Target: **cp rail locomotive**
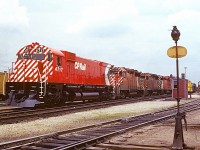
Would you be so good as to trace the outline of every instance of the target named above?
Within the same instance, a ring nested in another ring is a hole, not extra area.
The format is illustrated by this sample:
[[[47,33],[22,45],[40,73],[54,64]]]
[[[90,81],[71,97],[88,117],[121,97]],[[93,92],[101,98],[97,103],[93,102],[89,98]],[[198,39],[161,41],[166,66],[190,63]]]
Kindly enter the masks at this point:
[[[171,93],[171,88],[170,79],[171,78],[154,74],[143,73],[136,70],[123,67],[117,67],[108,63],[84,58],[78,56],[74,53],[64,50],[59,50],[53,49],[35,42],[20,49],[17,53],[17,57],[16,61],[12,63],[12,67],[8,73],[8,80],[6,83],[6,89],[4,98],[9,106],[10,105],[25,107],[33,107],[36,105],[43,103],[47,105],[61,105],[67,102],[74,101],[96,100],[121,98],[139,96]]]

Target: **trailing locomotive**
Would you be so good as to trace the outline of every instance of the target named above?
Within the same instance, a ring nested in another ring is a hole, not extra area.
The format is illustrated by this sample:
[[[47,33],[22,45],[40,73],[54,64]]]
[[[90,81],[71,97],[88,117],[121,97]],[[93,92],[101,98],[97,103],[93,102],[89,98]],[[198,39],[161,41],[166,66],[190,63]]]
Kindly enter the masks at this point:
[[[6,91],[5,98],[8,105],[11,105],[23,107],[34,107],[35,105],[43,103],[47,105],[51,105],[64,104],[65,102],[74,101],[96,100],[107,99],[120,98],[140,96],[164,94],[171,92],[171,83],[170,78],[158,75],[140,72],[136,70],[123,67],[116,67],[108,63],[84,58],[78,56],[74,53],[64,50],[58,50],[47,47],[36,42],[24,47],[17,52],[17,57],[16,62],[12,63],[12,67],[9,71],[8,81],[6,84]]]
[[[110,69],[110,83],[113,87],[114,91],[116,97],[124,98],[129,97],[146,96],[149,95],[158,95],[167,94],[171,93],[171,82],[170,77],[147,73],[143,73],[136,70],[123,67],[114,67]]]

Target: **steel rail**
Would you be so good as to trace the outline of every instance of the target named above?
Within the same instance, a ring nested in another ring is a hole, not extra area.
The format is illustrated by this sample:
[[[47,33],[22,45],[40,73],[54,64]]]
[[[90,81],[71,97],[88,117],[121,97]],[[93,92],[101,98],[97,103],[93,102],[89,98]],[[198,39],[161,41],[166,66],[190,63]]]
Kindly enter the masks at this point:
[[[82,141],[82,142],[67,146],[66,145],[62,146],[52,149],[53,150],[65,150],[78,149],[82,149],[82,147],[85,148],[90,146],[94,146],[100,142],[106,141],[104,140],[106,139],[113,136],[123,133],[127,132],[127,131],[141,127],[148,125],[165,120],[172,118],[176,115],[176,111],[173,111],[173,113],[162,117],[153,119],[154,120],[149,120],[145,122],[140,123],[135,125],[118,130],[101,136],[97,137],[84,141]],[[187,112],[199,109],[199,107],[196,107],[200,105],[200,104],[196,105],[196,103],[193,108],[190,108],[186,110]],[[144,119],[143,117],[142,119]]]
[[[16,141],[4,143],[0,144],[0,149],[5,148],[8,146],[13,145],[13,143],[17,144],[19,145],[7,149],[38,149],[43,148],[56,150],[69,149],[83,149],[89,146],[92,146],[100,142],[102,142],[107,138],[127,131],[133,129],[143,126],[158,122],[174,117],[176,111],[177,110],[174,109],[170,110],[166,110],[165,114],[162,110],[161,113],[158,112],[136,116],[114,120],[113,121],[84,127],[55,133],[52,133],[45,136],[27,139],[26,138],[23,142],[19,143],[21,141]],[[194,101],[187,104],[185,104],[185,111],[190,111],[195,109],[199,109],[199,105],[200,105],[199,101]],[[22,144],[25,140],[30,143],[26,144]],[[30,142],[35,140],[39,142]],[[43,140],[38,141],[38,138]],[[183,105],[182,108],[184,107]]]
[[[1,110],[0,113],[0,124],[11,123],[15,123],[13,119],[17,119],[17,122],[24,119],[37,116],[39,115],[42,117],[43,117],[42,115],[49,115],[58,113],[75,111],[77,112],[81,110],[88,109],[88,108],[91,109],[105,107],[103,108],[110,106],[123,104],[134,103],[151,99],[159,99],[160,97],[156,96],[158,97],[137,98],[135,99],[122,99],[109,101],[105,101],[89,103],[84,103],[68,105],[60,107],[47,108],[43,109],[21,109],[16,109],[4,112],[1,113]],[[165,96],[166,98],[168,97],[166,96]],[[163,96],[162,97],[163,99]]]

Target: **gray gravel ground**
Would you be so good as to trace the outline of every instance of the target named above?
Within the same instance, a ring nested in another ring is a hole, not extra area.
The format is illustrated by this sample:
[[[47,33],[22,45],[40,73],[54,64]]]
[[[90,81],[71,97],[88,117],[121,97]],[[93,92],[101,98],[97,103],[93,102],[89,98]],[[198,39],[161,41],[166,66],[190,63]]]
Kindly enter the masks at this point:
[[[131,104],[127,104],[118,106],[114,106],[109,108],[105,108],[74,113],[55,117],[50,117],[48,118],[31,121],[26,121],[19,123],[14,124],[2,125],[0,127],[0,142],[2,142],[14,140],[28,137],[33,136],[40,135],[53,132],[70,129],[101,122],[115,119],[123,117],[126,117],[141,114],[151,112],[172,106],[176,106],[176,101],[145,101],[147,102],[142,102]],[[186,99],[181,102],[186,102]]]

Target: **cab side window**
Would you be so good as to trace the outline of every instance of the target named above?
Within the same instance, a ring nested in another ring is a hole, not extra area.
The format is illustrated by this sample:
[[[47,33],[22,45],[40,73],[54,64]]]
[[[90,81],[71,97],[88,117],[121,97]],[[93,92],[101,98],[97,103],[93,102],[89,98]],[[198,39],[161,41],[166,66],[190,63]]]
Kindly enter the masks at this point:
[[[174,84],[174,88],[177,88],[177,81],[175,79]]]
[[[126,72],[123,72],[123,77],[126,78]]]
[[[23,58],[23,54],[18,54],[18,60],[22,60]]]
[[[119,74],[120,77],[122,77],[122,71],[120,71]]]
[[[48,53],[48,61],[52,61],[52,53]]]
[[[61,66],[62,64],[61,65],[62,60],[61,62],[61,57],[57,56],[57,66]]]

